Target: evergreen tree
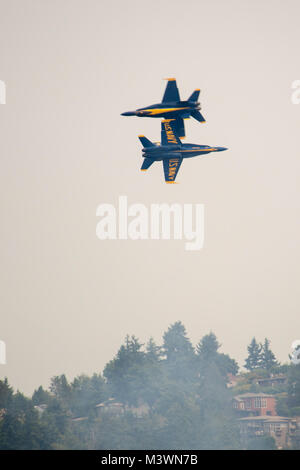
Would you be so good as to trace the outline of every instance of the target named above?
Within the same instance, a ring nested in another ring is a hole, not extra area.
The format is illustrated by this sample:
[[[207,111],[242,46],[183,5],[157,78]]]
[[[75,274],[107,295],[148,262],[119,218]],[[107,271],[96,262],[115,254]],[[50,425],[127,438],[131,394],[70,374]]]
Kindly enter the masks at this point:
[[[210,334],[204,336],[200,341],[196,347],[197,357],[197,364],[201,369],[201,364],[212,363],[212,362],[216,364],[222,376],[227,378],[228,373],[235,375],[238,373],[239,368],[237,362],[228,355],[223,353],[219,353],[218,350],[221,345],[217,340],[216,335],[212,332],[208,333]]]
[[[126,336],[125,343],[120,348],[115,358],[106,365],[103,373],[108,382],[109,387],[113,396],[120,401],[127,404],[136,405],[143,391],[145,382],[145,362],[146,354],[142,350],[142,346],[135,336]]]
[[[165,358],[164,365],[168,375],[173,380],[180,381],[188,386],[194,379],[195,375],[195,356],[194,349],[186,333],[184,325],[179,320],[169,327],[163,336],[163,344],[162,348]]]
[[[71,384],[71,394],[70,407],[72,411],[73,415],[78,417],[87,416],[94,413],[95,409],[95,405],[99,404],[108,398],[108,392],[107,387],[105,381],[101,375],[95,374],[91,377],[82,374],[74,379],[74,380]]]
[[[49,404],[52,398],[51,394],[47,391],[41,386],[36,390],[35,390],[32,396],[32,401],[34,405]]]
[[[197,389],[198,395],[199,410],[198,417],[201,428],[198,447],[200,449],[223,449],[238,448],[239,444],[239,433],[234,419],[231,402],[232,397],[227,385],[227,374],[232,368],[234,364],[229,356],[223,355],[217,352],[220,346],[213,332],[203,337],[197,346],[197,361],[199,376],[199,384]]]
[[[0,380],[0,410],[6,408],[11,400],[13,395],[13,391],[12,387],[8,384],[8,382],[7,378],[4,378],[4,380]]]
[[[218,350],[221,346],[218,342],[216,337],[214,333],[210,331],[210,333],[204,336],[203,337],[200,341],[196,347],[197,355],[199,360],[204,363],[211,362],[217,362]]]
[[[279,367],[279,364],[275,357],[274,353],[271,351],[270,346],[270,342],[266,337],[262,346],[261,359],[261,367],[269,371],[275,367]]]
[[[151,361],[152,362],[158,362],[161,358],[162,353],[161,348],[161,347],[156,345],[152,337],[151,337],[148,342],[146,346],[146,350],[147,360]]]
[[[38,413],[34,408],[32,401],[19,392],[12,395],[6,405],[4,414],[0,417],[0,449],[7,450],[35,450],[51,448],[51,440],[44,425],[40,422]]]
[[[248,352],[248,356],[246,359],[245,366],[244,366],[247,370],[251,371],[255,369],[260,368],[262,365],[262,345],[257,343],[255,336],[247,348]]]
[[[69,403],[71,396],[71,387],[66,378],[65,374],[60,375],[62,376],[56,376],[51,379],[50,388],[51,393],[59,400],[63,403],[67,405]]]

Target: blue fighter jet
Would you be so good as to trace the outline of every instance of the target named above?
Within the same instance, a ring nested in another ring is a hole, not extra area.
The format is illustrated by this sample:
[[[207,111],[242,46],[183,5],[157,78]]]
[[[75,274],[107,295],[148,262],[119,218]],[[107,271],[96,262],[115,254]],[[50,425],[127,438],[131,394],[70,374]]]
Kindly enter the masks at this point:
[[[201,107],[198,101],[200,90],[196,89],[186,101],[181,101],[175,78],[167,78],[168,81],[164,95],[161,103],[152,105],[132,111],[122,113],[123,116],[128,116],[151,117],[158,118],[173,119],[174,121],[173,125],[176,130],[178,136],[182,138],[185,137],[184,119],[188,119],[191,116],[199,122],[206,122],[200,111]]]
[[[212,147],[203,145],[191,144],[183,144],[178,136],[174,124],[174,120],[169,119],[161,121],[161,144],[153,143],[143,135],[138,136],[143,146],[142,154],[144,161],[140,170],[145,171],[156,161],[162,161],[164,170],[165,179],[166,183],[174,183],[181,164],[184,158],[189,158],[213,152],[218,152],[226,150],[228,149],[224,147]]]

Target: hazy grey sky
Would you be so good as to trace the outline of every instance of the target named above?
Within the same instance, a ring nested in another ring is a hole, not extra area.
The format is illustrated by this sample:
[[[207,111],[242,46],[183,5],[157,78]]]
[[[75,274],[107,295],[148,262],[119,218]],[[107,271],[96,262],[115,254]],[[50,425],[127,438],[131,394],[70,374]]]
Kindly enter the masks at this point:
[[[116,352],[127,333],[136,335],[144,343],[151,335],[159,344],[163,333],[172,322],[182,320],[194,344],[212,329],[222,344],[222,350],[243,363],[247,346],[254,334],[260,342],[266,337],[271,339],[271,346],[281,361],[287,361],[292,341],[300,338],[299,258],[300,212],[299,196],[300,146],[299,138],[300,106],[291,104],[291,83],[299,78],[300,6],[299,1],[187,0],[146,1],[60,0],[0,0],[0,77],[7,85],[7,105],[0,105],[1,135],[1,311],[0,338],[7,344],[7,365],[0,365],[0,378],[6,376],[14,386],[29,394],[40,384],[48,386],[51,375],[66,373],[69,379],[78,374],[100,371]],[[146,174],[140,173],[141,147],[136,135],[141,133],[154,140],[160,139],[160,120],[125,118],[119,113],[161,101],[166,82],[161,79],[176,76],[182,98],[187,98],[195,88],[201,88],[202,111],[208,122],[202,125],[193,120],[186,121],[187,142],[228,147],[228,151],[184,162],[177,178],[179,185],[165,185],[161,164],[154,165]],[[205,203],[205,245],[201,252],[184,251],[184,241],[101,241],[96,238],[96,208],[101,202],[117,203],[119,195],[127,195],[129,203]]]

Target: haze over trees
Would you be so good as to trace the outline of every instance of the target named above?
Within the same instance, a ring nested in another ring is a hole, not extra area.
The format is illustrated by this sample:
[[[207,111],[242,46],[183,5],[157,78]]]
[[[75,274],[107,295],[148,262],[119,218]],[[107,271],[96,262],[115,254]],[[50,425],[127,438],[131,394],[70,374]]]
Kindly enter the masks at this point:
[[[162,344],[158,346],[151,337],[144,345],[134,336],[127,336],[114,357],[105,366],[102,374],[96,373],[91,376],[80,375],[70,382],[64,374],[52,378],[48,391],[41,386],[28,398],[18,391],[14,391],[6,379],[0,380],[0,449],[241,449],[238,423],[232,405],[233,390],[227,386],[229,375],[237,375],[239,368],[237,362],[227,354],[220,352],[221,346],[213,332],[206,334],[193,346],[182,323],[178,321],[170,326],[163,335]],[[267,374],[285,367],[289,378],[286,394],[278,402],[286,416],[300,410],[300,366],[281,366],[270,349],[270,342],[267,338],[261,345],[254,337],[248,347],[248,354],[245,367],[249,370],[240,386],[248,391],[255,387],[252,382],[253,374]],[[274,442],[269,439],[249,444],[255,447],[272,448]]]

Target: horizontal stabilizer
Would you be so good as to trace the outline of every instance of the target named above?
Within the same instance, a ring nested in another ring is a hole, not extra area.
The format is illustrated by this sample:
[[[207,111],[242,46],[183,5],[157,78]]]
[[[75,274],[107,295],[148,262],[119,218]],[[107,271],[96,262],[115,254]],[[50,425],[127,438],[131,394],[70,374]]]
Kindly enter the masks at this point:
[[[199,111],[195,110],[191,112],[191,116],[195,119],[200,122],[205,122],[205,120],[201,113]]]
[[[144,160],[143,165],[142,163],[141,169],[142,171],[146,171],[154,162],[154,161],[156,161],[151,158],[147,158],[147,156]]]
[[[196,89],[191,95],[188,100],[188,101],[197,102],[199,97],[200,91],[200,89]]]
[[[143,135],[139,135],[138,137],[144,148],[149,147],[155,147],[155,144],[153,143]]]

